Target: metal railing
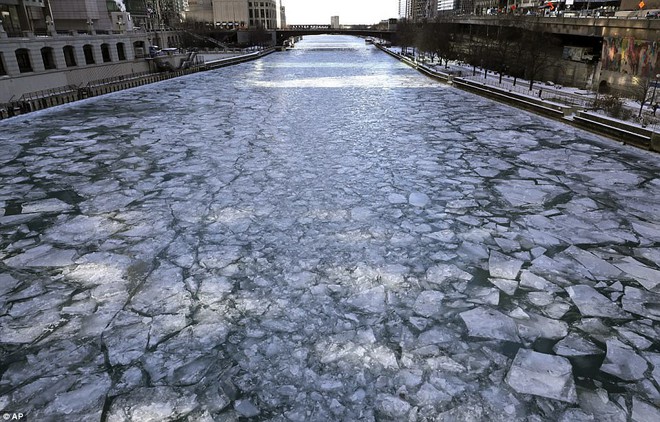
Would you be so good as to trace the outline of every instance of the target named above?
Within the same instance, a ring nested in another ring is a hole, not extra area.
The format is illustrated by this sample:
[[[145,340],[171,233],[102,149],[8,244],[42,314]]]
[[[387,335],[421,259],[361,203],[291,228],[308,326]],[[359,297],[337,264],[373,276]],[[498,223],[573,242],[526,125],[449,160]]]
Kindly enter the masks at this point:
[[[37,91],[23,94],[18,101],[31,101],[58,95],[67,94],[78,91],[78,86],[74,85],[65,86],[44,90]]]
[[[468,74],[463,76],[465,79],[495,87],[511,92],[536,97],[544,100],[566,105],[584,108],[591,108],[595,100],[589,96],[585,96],[567,92],[563,92],[559,89],[554,87],[542,86],[536,85],[529,89],[529,81],[523,80],[517,80],[515,86],[511,77],[504,77],[502,85],[499,82],[499,76],[487,78],[483,78],[483,71],[480,72],[473,76],[471,70]]]

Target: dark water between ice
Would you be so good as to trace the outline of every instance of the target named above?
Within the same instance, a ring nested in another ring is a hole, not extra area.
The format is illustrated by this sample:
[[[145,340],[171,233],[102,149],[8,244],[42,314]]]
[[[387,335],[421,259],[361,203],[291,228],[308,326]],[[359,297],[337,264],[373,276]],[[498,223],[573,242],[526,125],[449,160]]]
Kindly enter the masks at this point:
[[[267,420],[458,420],[532,421],[549,420],[659,420],[660,353],[658,349],[660,233],[659,157],[433,82],[356,38],[322,36],[305,39],[292,51],[274,54],[258,61],[172,80],[0,122],[0,409],[21,410],[33,420],[93,421],[236,420],[241,416]]]

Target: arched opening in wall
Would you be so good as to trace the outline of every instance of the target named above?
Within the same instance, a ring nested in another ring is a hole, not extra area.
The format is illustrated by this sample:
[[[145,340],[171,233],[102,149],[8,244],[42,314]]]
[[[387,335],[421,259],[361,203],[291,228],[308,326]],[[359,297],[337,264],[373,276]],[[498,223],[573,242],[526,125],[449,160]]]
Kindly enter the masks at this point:
[[[89,64],[93,64],[95,63],[93,51],[93,46],[88,44],[87,44],[83,46],[83,51],[85,59],[85,63],[89,65]]]
[[[101,46],[102,59],[104,63],[110,62],[112,61],[110,53],[110,47],[109,45],[104,43]]]
[[[74,47],[69,45],[63,47],[63,52],[65,60],[65,63],[67,67],[73,67],[77,66],[75,55]]]
[[[118,60],[126,60],[126,56],[124,43],[117,43],[116,47],[117,49]]]
[[[135,41],[133,44],[134,49],[135,53],[135,58],[141,58],[145,57],[145,46],[144,41]]]
[[[55,69],[57,68],[56,63],[54,58],[53,49],[50,47],[45,47],[41,49],[41,54],[44,67],[46,70]]]
[[[2,52],[0,52],[0,76],[7,75],[6,69],[4,61],[4,57]]]
[[[599,84],[598,88],[598,92],[601,94],[607,94],[610,92],[610,88],[607,82],[608,81],[602,80]]]
[[[30,58],[29,50],[22,48],[15,51],[16,58],[20,73],[33,72],[33,69]]]

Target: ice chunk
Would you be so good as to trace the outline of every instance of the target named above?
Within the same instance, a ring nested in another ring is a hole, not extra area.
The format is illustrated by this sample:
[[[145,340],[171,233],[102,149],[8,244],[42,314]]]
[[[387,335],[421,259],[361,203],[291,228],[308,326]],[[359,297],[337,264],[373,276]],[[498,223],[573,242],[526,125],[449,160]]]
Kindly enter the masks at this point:
[[[660,294],[652,293],[645,290],[639,289],[633,287],[625,286],[624,295],[622,299],[622,307],[627,311],[656,321],[660,321]]]
[[[516,280],[497,278],[489,278],[488,281],[492,283],[506,294],[512,296],[516,291],[518,287],[518,283]]]
[[[648,290],[654,290],[660,283],[660,271],[648,267],[642,264],[633,258],[627,257],[625,259],[626,263],[620,263],[614,264],[620,269],[634,278]]]
[[[596,421],[621,422],[626,422],[628,419],[625,411],[615,403],[609,400],[607,392],[603,390],[592,391],[581,388],[578,391],[579,402],[580,408],[594,415]]]
[[[578,403],[577,395],[570,362],[563,357],[544,354],[525,349],[519,349],[506,377],[506,383],[519,393],[535,395],[571,403]]]
[[[572,333],[560,341],[553,347],[553,351],[558,355],[566,357],[589,356],[605,354],[606,353],[590,341],[575,333]]]
[[[53,198],[47,199],[26,203],[22,205],[22,213],[37,213],[60,212],[67,211],[73,209],[73,206],[62,201],[58,199]]]
[[[563,252],[572,257],[582,264],[592,275],[597,277],[614,278],[620,276],[621,270],[604,260],[594,255],[575,246],[571,246]]]
[[[23,253],[5,260],[6,265],[13,267],[61,267],[68,266],[73,264],[73,258],[76,254],[75,250],[58,249],[44,244],[30,249]]]
[[[646,350],[654,344],[646,338],[632,331],[622,327],[615,327],[615,329],[619,334],[619,338],[624,340],[631,344],[635,349],[640,350]],[[655,335],[652,336],[655,337]]]
[[[475,287],[470,289],[466,293],[469,298],[467,301],[475,304],[498,305],[499,304],[500,292],[497,288],[485,288]]]
[[[517,241],[509,239],[497,237],[493,239],[495,240],[495,241],[502,250],[503,251],[507,253],[516,251],[520,249],[520,245]]]
[[[388,201],[392,204],[403,204],[408,202],[408,201],[404,195],[398,194],[393,193],[393,194],[388,195]]]
[[[371,219],[373,214],[373,213],[369,208],[363,207],[355,207],[357,208],[353,208],[350,212],[351,218],[352,220],[361,221],[367,221]]]
[[[593,415],[585,413],[585,412],[579,409],[574,408],[570,408],[565,410],[559,418],[557,422],[594,422],[596,421]]]
[[[130,302],[130,306],[136,311],[153,316],[160,314],[168,314],[187,313],[192,303],[191,295],[186,289],[183,280],[181,268],[170,265],[162,265],[148,276],[144,282],[135,293]]]
[[[633,396],[632,419],[633,422],[655,422],[660,421],[660,409],[645,402],[636,397]]]
[[[196,395],[193,393],[184,389],[177,389],[169,387],[160,386],[158,387],[143,387],[132,390],[130,394],[118,396],[112,403],[106,419],[110,422],[130,420],[131,421],[158,421],[184,419],[190,413],[198,406]]]
[[[389,418],[393,418],[396,420],[404,419],[411,409],[411,405],[400,398],[392,395],[383,394],[379,394],[376,399],[377,410],[385,417]]]
[[[10,292],[14,289],[19,285],[19,281],[17,280],[9,274],[4,273],[0,275],[0,299],[5,295]]]
[[[632,221],[631,224],[634,230],[643,237],[652,240],[656,242],[660,242],[660,226],[656,223],[649,221],[650,222],[642,221]]]
[[[596,291],[593,287],[586,285],[579,285],[565,288],[572,300],[578,308],[583,316],[593,316],[620,319],[631,319],[630,315],[625,312],[618,306],[607,298]]]
[[[92,241],[98,241],[107,237],[120,230],[123,226],[119,223],[110,219],[99,216],[88,216],[80,215],[68,220],[63,221],[47,230],[45,234],[44,239],[50,242],[57,243],[65,243],[75,245]]]
[[[566,191],[559,186],[549,185],[540,185],[532,180],[504,180],[494,187],[504,198],[509,204],[515,207],[535,206],[541,205],[546,201]]]
[[[417,387],[422,383],[424,372],[420,369],[403,369],[396,374],[395,381],[395,385],[404,385],[408,388],[412,389]]]
[[[434,284],[441,285],[447,281],[460,280],[466,280],[468,281],[472,279],[472,275],[460,269],[455,264],[439,264],[427,270],[426,277],[427,281]]]
[[[512,280],[516,279],[524,261],[514,259],[495,251],[491,251],[488,266],[491,277],[508,279]]]
[[[257,416],[260,412],[258,408],[248,400],[237,400],[234,405],[235,410],[243,417],[249,418]]]
[[[413,311],[416,313],[425,317],[430,317],[440,311],[440,306],[444,298],[444,294],[437,291],[428,290],[420,293],[415,302],[413,306]]]
[[[437,389],[432,385],[428,383],[424,383],[415,396],[418,403],[423,406],[426,405],[434,406],[451,400],[452,396],[444,392]]]
[[[466,324],[470,336],[496,339],[514,342],[520,342],[516,325],[513,319],[497,311],[483,307],[479,307],[472,310],[461,313],[460,316]]]
[[[226,277],[207,277],[200,284],[197,294],[200,304],[217,308],[222,302],[227,294],[231,292],[233,285]]]
[[[565,322],[547,318],[531,312],[527,312],[528,317],[521,319],[515,319],[520,337],[532,341],[534,341],[539,338],[552,339],[560,339],[566,336],[568,332],[568,326]]]
[[[607,347],[607,352],[605,360],[600,369],[604,372],[617,377],[623,380],[630,381],[640,380],[644,378],[644,374],[648,367],[648,362],[635,353],[632,349],[616,339],[610,339],[606,341]]]
[[[423,207],[429,204],[430,200],[429,196],[424,193],[420,192],[413,192],[409,195],[409,199],[408,202],[412,205],[418,207]]]
[[[379,314],[385,312],[385,291],[384,286],[378,286],[362,292],[348,299],[348,304],[353,307],[365,313],[370,313]]]
[[[530,289],[535,290],[552,292],[556,292],[561,289],[553,283],[527,270],[523,270],[521,274],[520,279],[520,287],[524,287]]]
[[[418,347],[422,347],[430,345],[434,345],[450,343],[456,340],[456,336],[454,332],[448,328],[440,327],[436,327],[428,331],[421,333],[418,338]]]
[[[55,399],[45,408],[45,413],[49,415],[67,415],[67,419],[71,418],[81,420],[94,417],[96,419],[101,417],[101,409],[107,393],[111,386],[112,382],[107,374],[103,373],[98,375],[94,374],[90,374],[81,380],[81,385],[55,395]],[[8,420],[5,416],[4,420]]]
[[[652,375],[656,382],[656,383],[660,383],[660,354],[656,353],[652,353],[646,352],[645,351],[644,356],[647,360],[653,367]]]
[[[144,318],[131,312],[124,311],[120,311],[112,322],[103,333],[103,341],[107,351],[109,361],[113,365],[127,365],[139,358],[145,353],[148,343],[150,318]]]

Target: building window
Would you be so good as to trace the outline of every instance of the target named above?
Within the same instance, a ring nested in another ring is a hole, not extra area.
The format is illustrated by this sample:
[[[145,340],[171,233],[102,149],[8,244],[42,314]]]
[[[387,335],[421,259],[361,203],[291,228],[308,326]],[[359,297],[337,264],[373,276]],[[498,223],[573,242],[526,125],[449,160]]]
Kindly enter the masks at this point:
[[[117,50],[118,60],[126,60],[126,57],[124,43],[117,43]]]
[[[15,52],[18,66],[21,73],[33,72],[33,70],[28,49],[17,49]]]
[[[85,62],[87,65],[95,63],[94,58],[93,50],[93,46],[88,44],[83,46],[83,51],[85,59]]]
[[[0,76],[5,75],[7,75],[6,69],[5,67],[3,53],[0,52]]]
[[[71,46],[67,46],[63,47],[63,52],[65,60],[65,63],[67,67],[73,67],[77,66],[74,48]]]
[[[49,47],[45,47],[41,49],[41,54],[44,67],[46,70],[55,69],[57,68],[56,63],[54,58],[53,49]]]
[[[108,44],[103,44],[101,45],[102,59],[104,63],[110,62],[112,61],[110,53],[110,49]]]

